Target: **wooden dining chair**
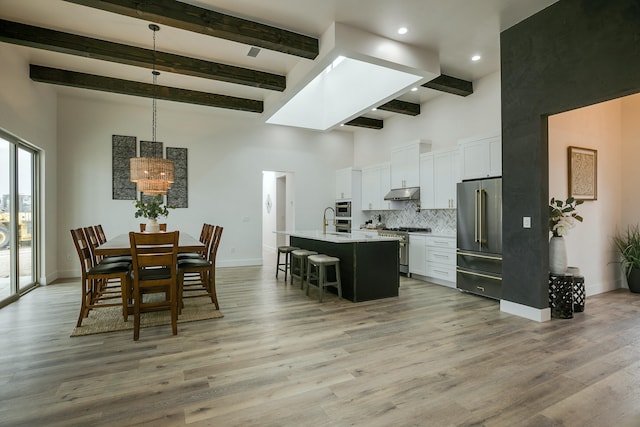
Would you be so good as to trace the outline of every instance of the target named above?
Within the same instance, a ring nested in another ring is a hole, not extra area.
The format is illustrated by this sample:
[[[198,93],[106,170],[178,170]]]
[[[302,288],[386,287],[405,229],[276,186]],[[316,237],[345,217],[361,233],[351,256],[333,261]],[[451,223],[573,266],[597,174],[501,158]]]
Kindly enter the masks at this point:
[[[131,264],[127,262],[95,264],[94,259],[83,229],[78,228],[71,230],[72,239],[81,263],[81,280],[82,296],[80,313],[77,323],[77,327],[81,326],[83,319],[87,317],[92,309],[107,307],[121,306],[125,322],[128,316],[127,308],[130,288],[130,272]],[[113,287],[114,281],[120,286]],[[119,302],[113,302],[116,298]]]
[[[215,226],[205,223],[202,228],[199,240],[206,247],[200,252],[184,252],[178,254],[178,260],[189,258],[197,258],[195,259],[203,258],[207,258],[208,253]]]
[[[98,225],[94,225],[94,230],[98,239],[99,244],[105,244],[107,240],[103,228],[101,224],[96,224]]]
[[[194,258],[182,259],[178,261],[178,308],[180,312],[184,304],[184,298],[205,297],[209,297],[214,305],[219,311],[219,305],[216,292],[215,279],[216,255],[220,243],[223,227],[219,226],[215,226],[213,231],[208,253],[206,258]]]
[[[129,233],[130,243],[133,259],[133,290],[134,340],[139,340],[140,320],[141,313],[150,311],[167,310],[171,311],[171,323],[173,336],[177,334],[177,256],[179,236],[179,231],[158,233]],[[164,294],[164,298],[160,299],[157,295],[153,298],[150,294]]]
[[[84,227],[83,229],[90,249],[94,264],[106,263],[110,263],[127,262],[131,263],[132,259],[131,256],[124,255],[120,256],[107,256],[105,257],[96,255],[95,249],[101,244],[99,240],[95,231],[95,227]]]

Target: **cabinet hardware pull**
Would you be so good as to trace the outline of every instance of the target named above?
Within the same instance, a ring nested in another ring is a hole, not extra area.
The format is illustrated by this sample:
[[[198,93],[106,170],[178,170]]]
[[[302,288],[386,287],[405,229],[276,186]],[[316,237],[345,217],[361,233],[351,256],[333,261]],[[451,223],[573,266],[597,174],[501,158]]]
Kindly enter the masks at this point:
[[[480,286],[476,286],[476,288],[482,292],[485,292],[485,288]]]
[[[480,258],[495,260],[502,260],[502,257],[500,257],[485,255],[476,254],[464,252],[457,252],[458,255],[467,256],[473,257]]]
[[[465,274],[481,277],[495,280],[502,281],[502,278],[500,277],[496,277],[484,274],[471,272],[458,269],[455,270],[460,273]]]

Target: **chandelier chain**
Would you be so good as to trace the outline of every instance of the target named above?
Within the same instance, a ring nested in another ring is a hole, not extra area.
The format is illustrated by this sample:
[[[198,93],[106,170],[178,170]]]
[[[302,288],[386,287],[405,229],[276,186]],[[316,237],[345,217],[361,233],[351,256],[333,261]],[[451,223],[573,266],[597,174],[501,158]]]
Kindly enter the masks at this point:
[[[156,32],[158,31],[152,28],[153,34],[153,67],[152,72],[153,78],[154,92],[152,102],[152,142],[157,142],[156,138],[157,120],[157,76],[158,74],[156,70]]]

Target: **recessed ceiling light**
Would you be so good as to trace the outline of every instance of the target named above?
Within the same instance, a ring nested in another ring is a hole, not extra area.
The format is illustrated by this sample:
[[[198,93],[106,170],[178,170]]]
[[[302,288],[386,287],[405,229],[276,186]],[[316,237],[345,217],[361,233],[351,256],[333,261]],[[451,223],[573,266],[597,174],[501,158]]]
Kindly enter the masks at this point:
[[[481,56],[476,54],[475,56],[474,54],[471,58],[472,61],[479,61],[481,58]]]
[[[397,32],[399,33],[397,34],[403,35],[407,33],[408,32],[408,28],[406,27],[400,27]]]
[[[413,92],[417,91],[419,89],[416,87],[414,87],[410,90]]]

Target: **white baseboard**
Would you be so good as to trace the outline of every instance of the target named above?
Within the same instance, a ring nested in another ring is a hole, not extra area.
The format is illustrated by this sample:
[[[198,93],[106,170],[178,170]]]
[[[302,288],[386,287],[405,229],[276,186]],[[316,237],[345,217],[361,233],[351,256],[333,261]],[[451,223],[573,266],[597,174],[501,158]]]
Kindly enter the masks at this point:
[[[538,309],[520,304],[512,302],[505,300],[500,300],[500,310],[503,312],[539,322],[545,322],[551,320],[551,315],[550,308]]]
[[[585,292],[587,297],[593,295],[595,295],[611,291],[616,289],[627,288],[626,283],[622,280],[618,280],[612,283],[603,283],[591,284],[585,281]]]
[[[39,278],[40,285],[46,285],[52,283],[59,278],[59,275],[57,271],[52,273],[51,273],[41,277]]]

